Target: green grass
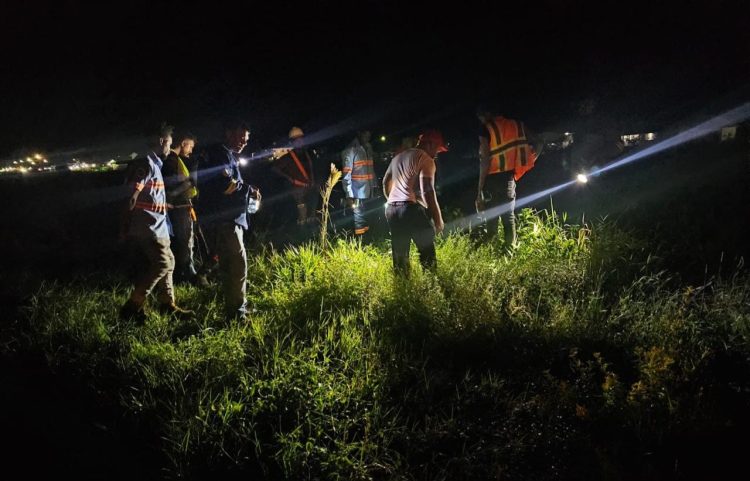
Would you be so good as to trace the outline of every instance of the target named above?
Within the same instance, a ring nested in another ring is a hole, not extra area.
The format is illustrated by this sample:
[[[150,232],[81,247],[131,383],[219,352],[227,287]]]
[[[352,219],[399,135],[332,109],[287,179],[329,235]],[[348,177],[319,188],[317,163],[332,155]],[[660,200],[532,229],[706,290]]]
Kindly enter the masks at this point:
[[[625,472],[649,473],[649,453],[666,449],[673,437],[727,425],[736,413],[726,406],[747,406],[750,396],[750,284],[743,276],[690,287],[660,268],[659,257],[633,235],[607,223],[585,226],[567,225],[561,217],[526,210],[520,215],[520,248],[507,257],[497,245],[477,246],[466,236],[451,235],[437,242],[438,270],[423,273],[414,257],[411,278],[394,278],[387,246],[365,246],[339,238],[323,252],[314,244],[283,252],[259,252],[249,263],[249,301],[253,311],[249,324],[225,323],[215,289],[178,288],[179,303],[199,312],[197,320],[182,322],[152,314],[143,328],[118,322],[116,313],[128,294],[128,286],[83,279],[74,285],[44,284],[28,310],[29,325],[15,334],[28,340],[26,348],[45,352],[52,367],[74,372],[119,401],[122,412],[156,432],[169,477],[201,478],[210,475],[263,475],[273,479],[618,479]]]

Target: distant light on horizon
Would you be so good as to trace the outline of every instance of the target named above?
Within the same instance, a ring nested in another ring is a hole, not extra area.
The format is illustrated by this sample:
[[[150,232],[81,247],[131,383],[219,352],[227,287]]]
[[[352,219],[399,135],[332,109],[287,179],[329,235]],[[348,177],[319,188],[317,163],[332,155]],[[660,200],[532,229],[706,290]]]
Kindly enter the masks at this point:
[[[382,142],[386,142],[386,136],[384,135],[380,137],[380,141]]]
[[[653,155],[716,132],[726,125],[732,125],[750,118],[750,101],[739,106],[700,123],[661,141],[656,142],[646,148],[612,161],[600,168],[594,168],[589,174],[598,176],[603,173],[649,157]],[[582,173],[577,175],[576,179],[563,183],[524,197],[516,199],[514,208],[520,208],[565,189],[576,183],[587,183],[588,175]],[[486,219],[495,218],[510,211],[512,203],[504,203],[483,211],[482,216]],[[473,215],[451,221],[446,227],[446,231],[471,224],[469,220]],[[626,141],[627,136],[621,138]]]

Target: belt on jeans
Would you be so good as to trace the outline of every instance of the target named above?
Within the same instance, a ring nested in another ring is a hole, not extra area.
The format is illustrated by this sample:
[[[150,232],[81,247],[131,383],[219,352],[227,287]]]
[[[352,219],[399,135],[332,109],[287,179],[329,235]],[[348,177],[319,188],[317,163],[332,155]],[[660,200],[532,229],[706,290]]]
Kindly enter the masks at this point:
[[[415,202],[405,201],[396,201],[392,202],[388,202],[388,205],[392,205],[396,206],[403,205],[411,204],[415,204]]]

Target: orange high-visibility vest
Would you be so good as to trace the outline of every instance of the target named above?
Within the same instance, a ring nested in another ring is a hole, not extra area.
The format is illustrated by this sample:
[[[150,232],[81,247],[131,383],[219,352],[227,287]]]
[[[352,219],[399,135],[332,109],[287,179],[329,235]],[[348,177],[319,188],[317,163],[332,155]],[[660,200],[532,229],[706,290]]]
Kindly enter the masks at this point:
[[[493,174],[510,171],[514,171],[514,177],[517,181],[528,171],[534,167],[537,155],[526,137],[525,127],[522,122],[501,117],[496,117],[485,125],[489,133],[489,147],[490,163],[488,174]]]

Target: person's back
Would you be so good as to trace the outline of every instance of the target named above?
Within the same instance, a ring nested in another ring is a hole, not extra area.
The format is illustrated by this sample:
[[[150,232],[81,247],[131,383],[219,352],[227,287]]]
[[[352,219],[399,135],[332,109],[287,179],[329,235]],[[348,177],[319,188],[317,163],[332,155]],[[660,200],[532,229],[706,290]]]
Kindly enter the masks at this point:
[[[426,207],[422,194],[429,187],[422,184],[427,179],[434,179],[436,169],[434,160],[423,150],[416,148],[411,148],[400,153],[394,157],[389,168],[391,185],[387,203],[400,202],[418,203]]]
[[[434,180],[436,169],[434,158],[438,153],[448,151],[440,131],[427,130],[420,137],[418,148],[409,149],[399,154],[392,159],[383,179],[383,190],[388,199],[385,213],[391,233],[393,262],[395,270],[408,274],[410,244],[413,239],[418,249],[421,264],[427,268],[434,268],[436,264],[434,236],[442,231],[444,226],[434,187]]]

